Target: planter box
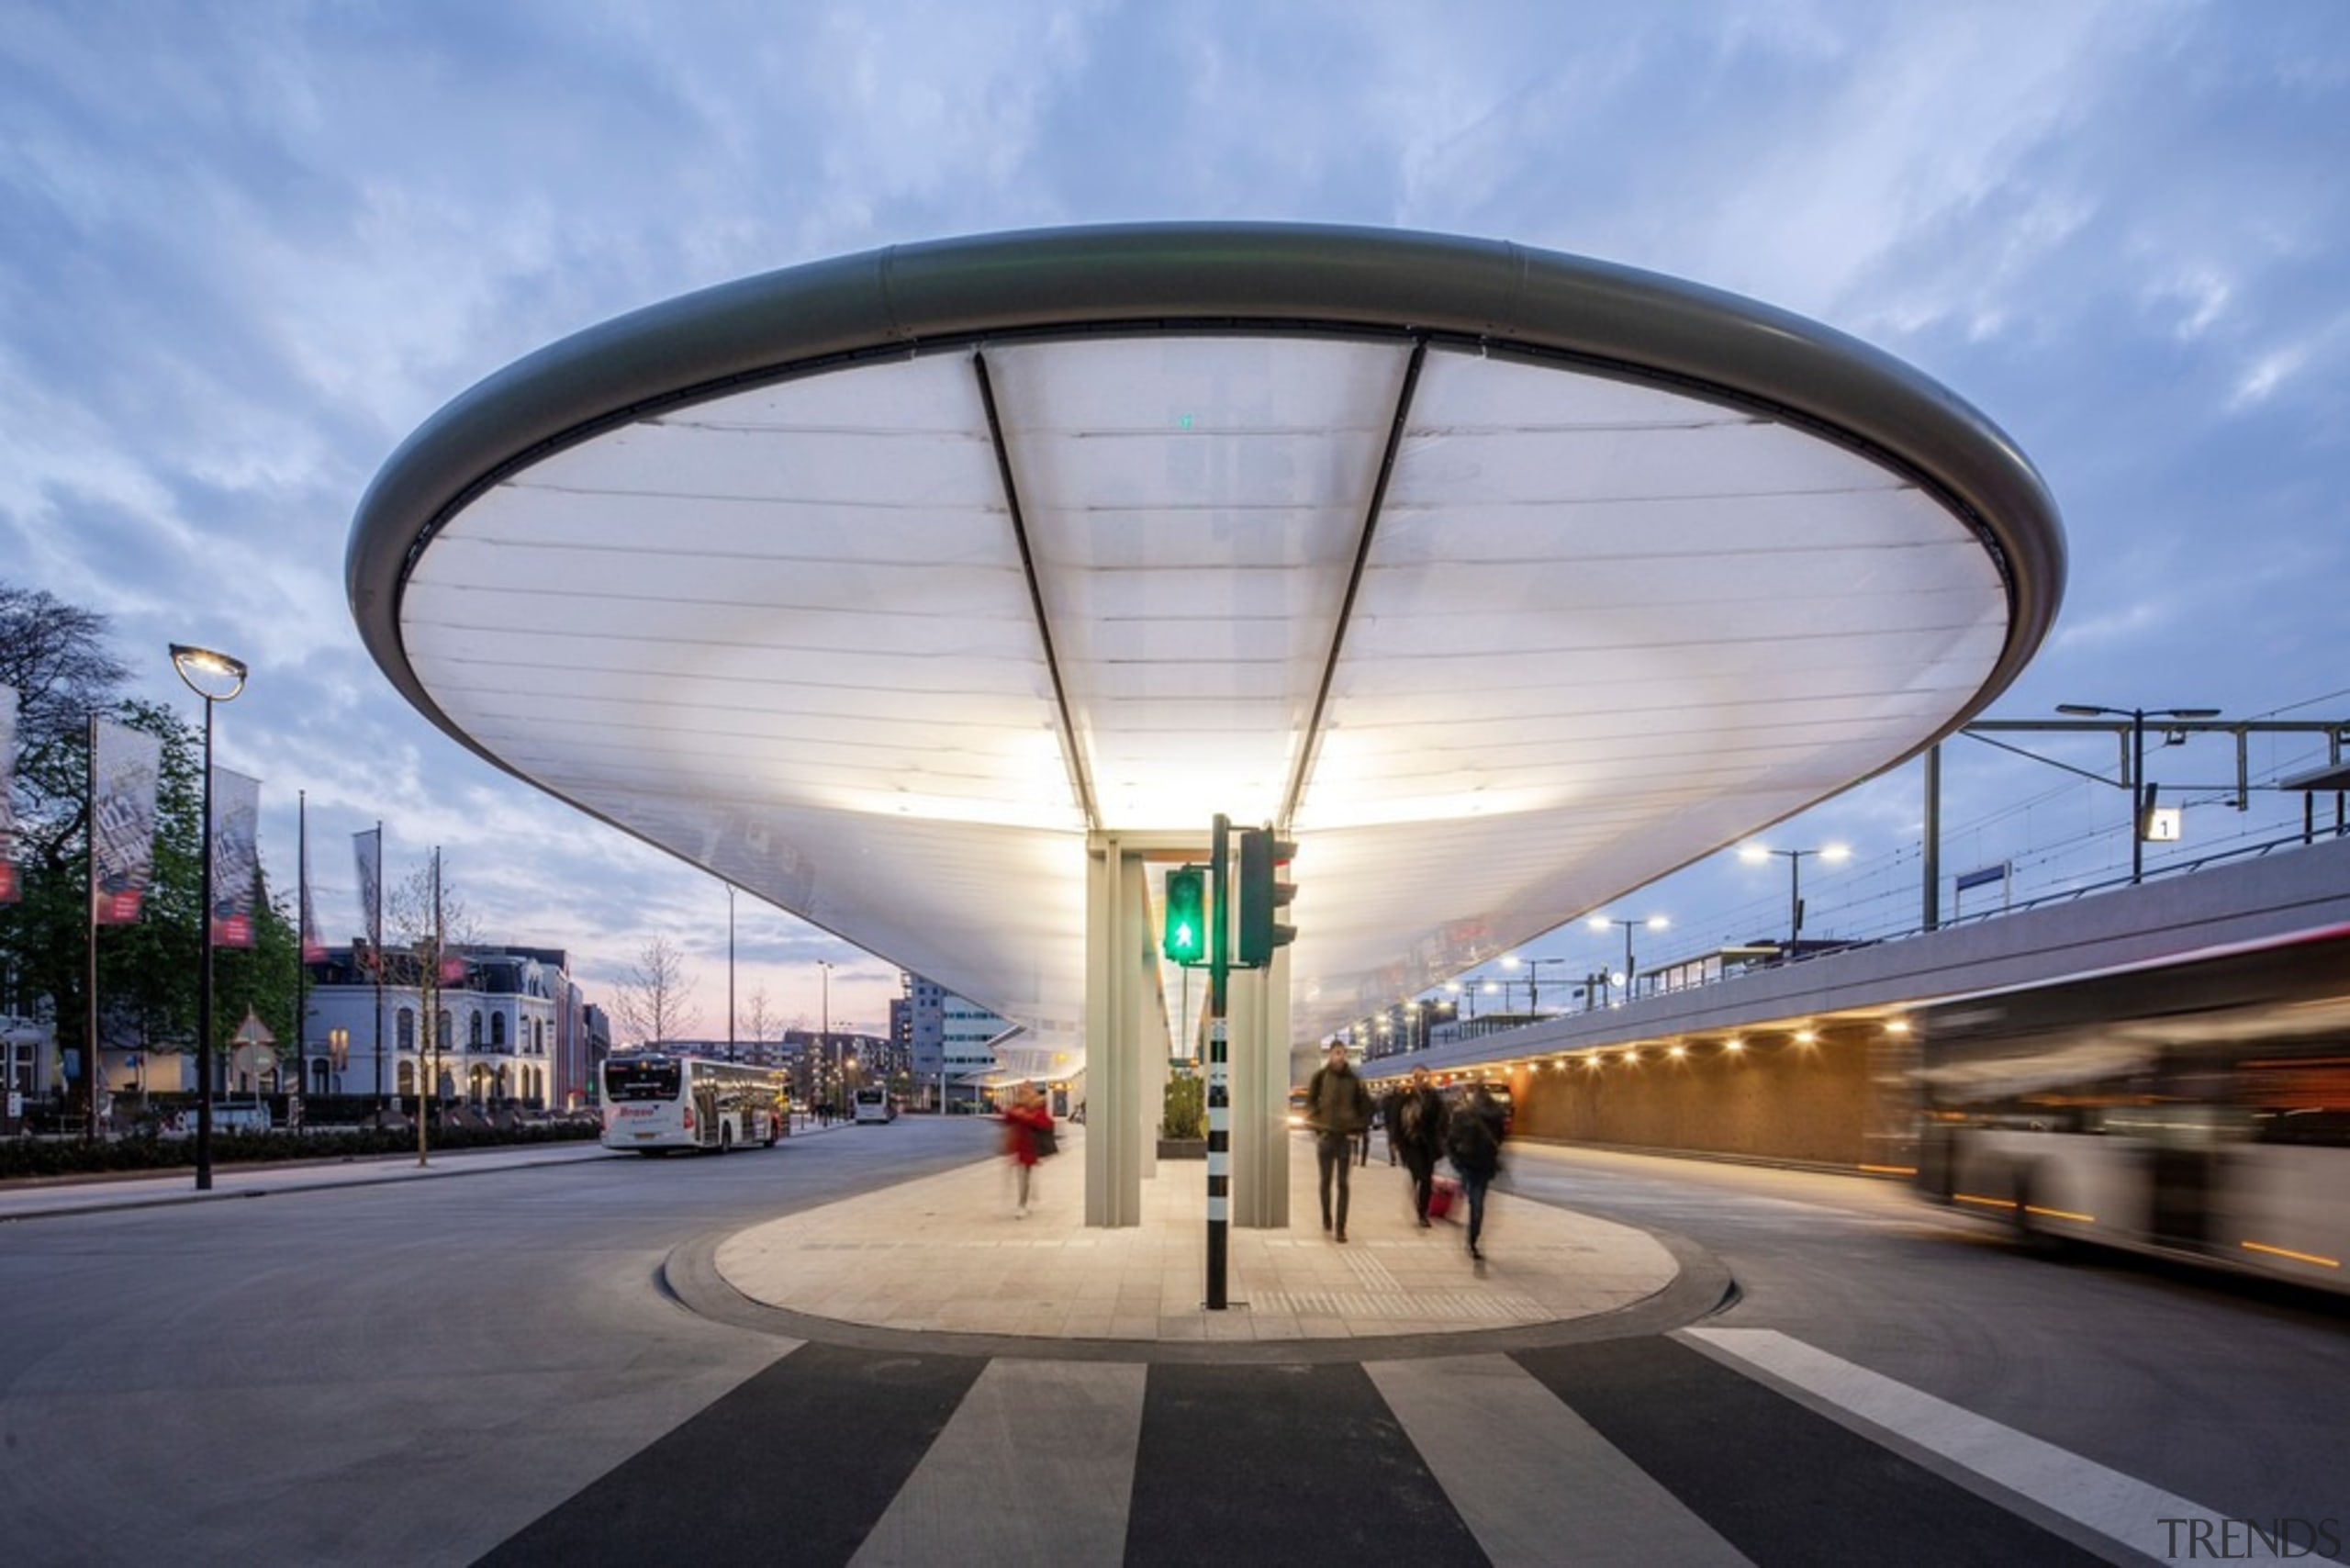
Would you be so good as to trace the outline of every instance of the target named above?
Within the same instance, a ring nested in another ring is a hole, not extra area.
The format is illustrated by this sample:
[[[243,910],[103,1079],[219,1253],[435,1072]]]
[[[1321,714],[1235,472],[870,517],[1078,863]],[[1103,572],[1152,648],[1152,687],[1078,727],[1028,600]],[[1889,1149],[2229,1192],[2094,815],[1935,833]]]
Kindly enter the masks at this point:
[[[1157,1142],[1157,1157],[1161,1159],[1205,1159],[1208,1147],[1206,1139],[1172,1139],[1161,1137]]]

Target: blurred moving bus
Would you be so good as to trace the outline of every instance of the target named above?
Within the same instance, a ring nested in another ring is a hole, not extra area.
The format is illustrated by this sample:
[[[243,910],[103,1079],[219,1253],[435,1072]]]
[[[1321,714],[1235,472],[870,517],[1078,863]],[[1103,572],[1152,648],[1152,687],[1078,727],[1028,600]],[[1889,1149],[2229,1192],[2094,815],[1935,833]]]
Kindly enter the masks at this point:
[[[787,1075],[777,1070],[659,1053],[635,1053],[607,1058],[602,1078],[603,1147],[656,1155],[681,1148],[724,1151],[753,1144],[771,1148],[788,1130],[789,1084]]]
[[[1923,1091],[1918,1185],[1929,1198],[2003,1224],[2036,1242],[2078,1241],[2160,1254],[2349,1292],[2350,1253],[2350,927],[2333,927],[2277,941],[2009,991],[1950,999],[1918,1012]]]
[[[886,1087],[875,1085],[856,1088],[853,1095],[853,1120],[858,1124],[884,1124],[895,1120],[896,1109],[890,1098]]]

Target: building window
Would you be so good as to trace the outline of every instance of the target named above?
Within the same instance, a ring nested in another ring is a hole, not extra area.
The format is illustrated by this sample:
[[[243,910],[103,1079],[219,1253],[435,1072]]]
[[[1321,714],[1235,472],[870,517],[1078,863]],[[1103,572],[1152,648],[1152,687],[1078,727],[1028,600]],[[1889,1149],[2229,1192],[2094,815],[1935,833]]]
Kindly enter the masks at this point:
[[[479,1010],[469,1010],[468,1045],[470,1049],[480,1050],[484,1044],[483,1018]]]
[[[490,1036],[492,1047],[502,1052],[507,1043],[507,1026],[506,1016],[502,1012],[490,1015]]]
[[[415,1092],[416,1069],[413,1061],[402,1060],[397,1064],[397,1092],[405,1097]]]
[[[412,1009],[402,1007],[397,1013],[397,1044],[399,1050],[406,1052],[414,1050],[416,1046],[416,1015]],[[403,1092],[408,1092],[405,1087]]]
[[[439,1012],[437,1017],[437,1040],[439,1047],[445,1050],[451,1047],[453,1039],[452,1013],[444,1008]]]

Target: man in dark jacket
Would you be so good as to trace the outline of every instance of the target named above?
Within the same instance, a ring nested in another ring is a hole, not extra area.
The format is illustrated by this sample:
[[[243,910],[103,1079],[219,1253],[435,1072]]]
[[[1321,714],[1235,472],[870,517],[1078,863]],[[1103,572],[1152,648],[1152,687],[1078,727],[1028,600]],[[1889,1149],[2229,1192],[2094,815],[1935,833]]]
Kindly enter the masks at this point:
[[[1420,1226],[1427,1227],[1435,1163],[1443,1150],[1445,1107],[1425,1068],[1417,1068],[1390,1107],[1388,1138],[1412,1178],[1415,1211]]]
[[[1332,1043],[1326,1064],[1315,1072],[1307,1088],[1306,1121],[1316,1131],[1319,1187],[1323,1226],[1340,1243],[1346,1242],[1352,1145],[1369,1125],[1371,1097],[1361,1079],[1353,1071],[1343,1043]],[[1334,1227],[1332,1195],[1334,1170],[1336,1177],[1337,1199]]]
[[[1499,1155],[1505,1118],[1500,1107],[1482,1082],[1473,1086],[1463,1103],[1450,1114],[1446,1133],[1446,1152],[1460,1180],[1467,1208],[1467,1245],[1471,1259],[1481,1262],[1484,1257],[1480,1248],[1486,1190],[1500,1171]]]

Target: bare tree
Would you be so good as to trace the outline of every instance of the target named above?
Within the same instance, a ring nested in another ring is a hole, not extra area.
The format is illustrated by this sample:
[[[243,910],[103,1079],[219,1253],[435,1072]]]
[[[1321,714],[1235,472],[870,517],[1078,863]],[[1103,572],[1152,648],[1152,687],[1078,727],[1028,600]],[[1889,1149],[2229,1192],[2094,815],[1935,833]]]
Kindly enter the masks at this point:
[[[386,952],[382,956],[392,983],[415,990],[418,999],[420,1034],[418,1037],[419,1159],[422,1164],[427,1157],[425,1106],[443,1094],[442,1060],[453,1045],[442,1001],[445,989],[466,984],[466,948],[479,944],[479,935],[470,912],[445,880],[437,849],[433,857],[385,892]]]
[[[655,1046],[686,1036],[697,1024],[699,1011],[691,1005],[692,982],[687,974],[683,952],[663,935],[655,935],[646,943],[636,964],[615,991],[615,1014],[624,1035],[643,1045]]]
[[[754,991],[746,1000],[742,1021],[752,1043],[764,1043],[768,1041],[781,1023],[780,1014],[774,1010],[767,992],[763,985]]]

